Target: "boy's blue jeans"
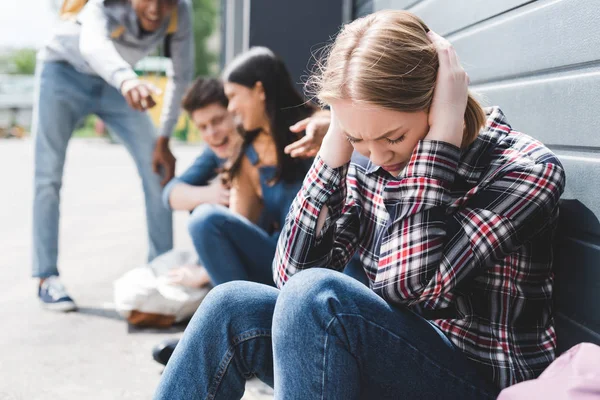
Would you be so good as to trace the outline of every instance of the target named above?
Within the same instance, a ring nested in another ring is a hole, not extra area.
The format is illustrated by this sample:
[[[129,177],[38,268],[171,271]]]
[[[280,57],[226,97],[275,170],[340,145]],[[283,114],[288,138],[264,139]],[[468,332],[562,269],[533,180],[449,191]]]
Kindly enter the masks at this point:
[[[173,245],[171,212],[164,207],[161,201],[161,177],[152,171],[152,157],[156,139],[156,129],[147,113],[131,109],[119,91],[106,83],[102,78],[81,73],[65,62],[42,62],[36,73],[36,91],[32,131],[34,136],[35,150],[34,202],[33,209],[33,276],[43,278],[57,274],[60,192],[68,142],[78,122],[91,113],[98,115],[114,134],[118,136],[132,156],[142,180],[145,199],[149,246],[148,261],[171,249]],[[90,210],[90,212],[110,213],[110,207],[100,210]],[[103,163],[110,164],[112,160],[106,159]],[[81,195],[94,196],[94,192]],[[97,186],[98,192],[105,189]]]

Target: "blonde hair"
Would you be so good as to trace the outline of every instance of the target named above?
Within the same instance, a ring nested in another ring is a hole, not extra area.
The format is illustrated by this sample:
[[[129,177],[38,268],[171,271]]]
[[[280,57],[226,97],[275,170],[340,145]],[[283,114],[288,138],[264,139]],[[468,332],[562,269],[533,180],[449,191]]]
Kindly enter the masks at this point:
[[[349,100],[357,104],[368,104],[405,112],[428,110],[431,104],[438,70],[438,56],[434,46],[426,35],[429,29],[421,19],[409,12],[388,10],[377,12],[349,23],[341,30],[324,59],[318,66],[318,71],[309,81],[309,88],[324,105],[336,100]],[[465,147],[474,141],[485,122],[486,116],[479,102],[469,93],[467,106],[464,117],[465,123],[462,146]]]

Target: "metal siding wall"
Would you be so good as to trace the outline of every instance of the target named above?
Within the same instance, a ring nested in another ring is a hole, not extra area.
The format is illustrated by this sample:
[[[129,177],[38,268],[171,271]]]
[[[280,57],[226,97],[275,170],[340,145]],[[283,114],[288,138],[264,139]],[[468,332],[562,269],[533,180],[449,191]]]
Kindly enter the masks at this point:
[[[251,0],[250,27],[250,46],[265,46],[270,48],[278,54],[286,63],[297,86],[301,90],[305,80],[313,65],[312,54],[318,49],[327,43],[328,39],[336,34],[342,23],[343,11],[343,0],[329,0],[325,2],[321,0],[289,1]]]
[[[353,8],[353,14],[354,18],[358,18],[366,15],[374,11],[374,1],[372,0],[353,0],[354,5]]]
[[[598,94],[600,90],[600,10],[597,0],[505,0],[493,2],[486,0],[371,0],[373,10],[392,9],[406,9],[420,16],[431,28],[452,41],[472,81],[472,89],[479,93],[484,105],[500,105],[514,128],[540,139],[559,156],[567,172],[567,186],[561,206],[561,221],[557,236],[555,297],[557,305],[557,328],[560,350],[582,340],[600,342],[600,221],[600,201],[597,195],[600,185],[600,118]]]

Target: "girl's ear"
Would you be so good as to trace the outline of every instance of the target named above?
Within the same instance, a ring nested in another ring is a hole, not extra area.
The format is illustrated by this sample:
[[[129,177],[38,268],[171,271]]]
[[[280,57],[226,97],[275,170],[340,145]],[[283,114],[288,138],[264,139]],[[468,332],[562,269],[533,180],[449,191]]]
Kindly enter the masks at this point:
[[[266,100],[266,96],[263,83],[261,81],[257,81],[252,89],[255,90],[257,94],[262,101],[264,101]]]

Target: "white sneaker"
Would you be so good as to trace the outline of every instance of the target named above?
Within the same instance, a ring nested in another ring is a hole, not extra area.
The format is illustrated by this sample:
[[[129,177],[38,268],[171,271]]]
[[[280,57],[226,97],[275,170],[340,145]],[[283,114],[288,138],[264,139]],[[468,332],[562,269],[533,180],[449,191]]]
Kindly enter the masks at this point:
[[[43,307],[50,310],[64,312],[73,311],[78,308],[72,299],[67,293],[63,285],[57,276],[51,276],[46,278],[40,286],[38,292],[38,296]]]

